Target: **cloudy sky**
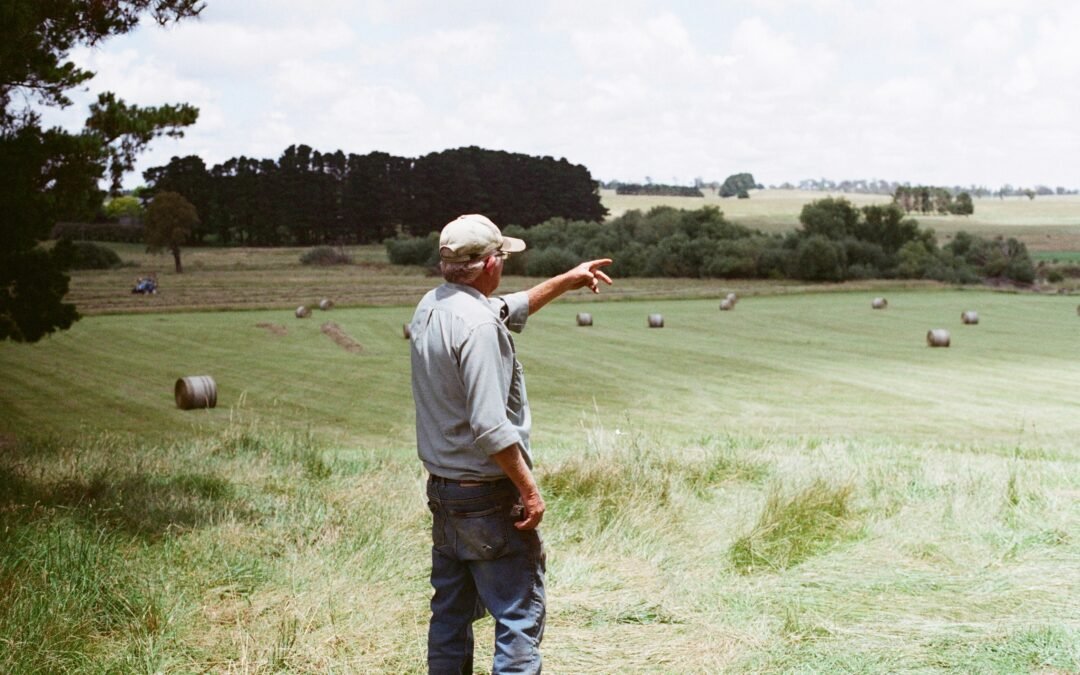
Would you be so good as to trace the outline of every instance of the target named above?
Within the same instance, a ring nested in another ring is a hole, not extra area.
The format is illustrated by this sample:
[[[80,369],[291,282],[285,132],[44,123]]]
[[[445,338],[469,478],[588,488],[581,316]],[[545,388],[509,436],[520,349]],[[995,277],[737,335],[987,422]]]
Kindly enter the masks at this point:
[[[239,155],[276,159],[289,144],[305,143],[319,150],[362,154],[377,150],[410,157],[467,145],[558,158],[585,165],[597,179],[686,183],[748,171],[766,185],[811,178],[877,178],[918,183],[1080,187],[1080,4],[1072,0],[742,0],[738,2],[563,0],[445,2],[441,0],[209,0],[201,18],[162,30],[148,21],[134,32],[71,56],[97,74],[91,91],[112,90],[128,102],[149,105],[187,101],[201,108],[200,121],[180,140],[158,139],[139,168],[167,163],[171,156],[197,154],[211,165]],[[85,118],[87,97],[51,121],[70,126]],[[134,173],[125,184],[138,185],[142,179]]]

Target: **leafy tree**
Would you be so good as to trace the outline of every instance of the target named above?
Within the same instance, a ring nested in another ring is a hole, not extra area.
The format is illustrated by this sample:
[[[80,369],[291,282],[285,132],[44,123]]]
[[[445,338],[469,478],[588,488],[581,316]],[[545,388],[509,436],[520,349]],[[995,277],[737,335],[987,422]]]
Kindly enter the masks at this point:
[[[173,157],[167,166],[161,167],[153,167],[143,172],[143,177],[151,187],[145,188],[140,196],[145,199],[150,199],[156,191],[170,191],[178,193],[194,205],[201,218],[200,228],[193,233],[194,241],[203,242],[205,238],[219,232],[214,229],[217,224],[212,212],[213,196],[211,192],[211,177],[203,160],[197,156],[190,155],[185,157]],[[221,238],[222,243],[228,243],[227,232]]]
[[[849,236],[855,236],[860,217],[859,210],[847,199],[830,197],[806,204],[801,211],[799,219],[803,227],[803,231],[807,236],[820,235],[830,239],[842,239]]]
[[[970,215],[974,213],[974,204],[971,195],[967,192],[961,192],[956,195],[954,204],[951,212],[958,215]]]
[[[796,251],[794,261],[796,278],[812,281],[837,281],[843,279],[843,269],[846,262],[843,258],[844,252],[837,244],[824,236],[817,234],[805,238],[800,243]]]
[[[159,253],[166,249],[172,253],[177,274],[182,273],[181,255],[180,246],[185,243],[192,232],[199,224],[199,218],[194,206],[178,193],[170,192],[161,192],[154,197],[147,209],[145,220],[145,231],[147,250],[152,253]]]
[[[906,217],[900,208],[894,204],[888,205],[871,205],[862,208],[862,220],[855,226],[854,233],[859,240],[876,243],[887,253],[894,254],[906,243],[921,236],[925,237],[927,233],[921,232],[916,221]]]
[[[98,182],[108,176],[115,191],[124,173],[132,167],[136,156],[152,139],[163,134],[181,135],[181,128],[194,123],[198,110],[187,105],[142,108],[125,104],[111,93],[102,93],[91,107],[84,129],[78,133],[42,128],[38,109],[51,107],[62,108],[72,104],[65,92],[85,86],[94,75],[68,60],[72,48],[95,45],[112,36],[128,33],[146,13],[162,25],[200,14],[202,0],[123,0],[66,2],[35,0],[5,0],[0,6],[0,177],[0,205],[6,215],[0,230],[0,338],[33,342],[56,330],[68,328],[79,317],[73,305],[62,302],[70,282],[65,272],[73,259],[70,246],[58,246],[47,252],[38,247],[58,220],[88,220],[102,202]]]
[[[748,197],[748,190],[758,188],[751,173],[740,173],[729,176],[720,187],[718,193],[720,197],[725,198],[740,195],[741,192],[746,192]]]
[[[113,221],[125,218],[136,221],[142,217],[144,210],[141,202],[137,197],[125,195],[113,198],[107,201],[104,206],[104,210],[106,217]]]

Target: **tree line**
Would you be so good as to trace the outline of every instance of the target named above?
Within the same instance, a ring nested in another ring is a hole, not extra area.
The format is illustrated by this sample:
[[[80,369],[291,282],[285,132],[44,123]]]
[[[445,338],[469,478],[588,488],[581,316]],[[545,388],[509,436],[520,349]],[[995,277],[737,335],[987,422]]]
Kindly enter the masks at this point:
[[[662,184],[615,183],[614,188],[618,195],[672,196],[679,197],[693,197],[704,198],[704,193],[697,187]]]
[[[711,206],[692,211],[659,206],[644,213],[635,209],[604,224],[556,218],[531,228],[507,227],[505,233],[525,239],[530,247],[524,254],[507,259],[507,272],[545,277],[563,271],[581,259],[612,257],[611,274],[620,277],[750,278],[832,281],[871,278],[933,279],[953,283],[972,283],[986,277],[1003,277],[1027,284],[1035,279],[1034,267],[1025,246],[1014,239],[987,239],[962,232],[940,247],[932,230],[923,230],[895,204],[857,207],[845,199],[828,198],[805,205],[800,215],[800,228],[787,234],[768,234],[727,221],[720,210]],[[433,265],[437,262],[437,237],[396,237],[385,242],[391,263]]]
[[[962,215],[970,215],[974,213],[974,205],[971,195],[966,192],[960,192],[955,195],[947,188],[927,186],[899,186],[893,196],[893,202],[909,213],[914,210],[925,214],[930,213]]]
[[[769,189],[776,189],[871,194],[894,195],[898,188],[911,188],[911,183],[878,179],[846,179],[838,181],[824,178],[802,180],[797,183],[785,182],[778,185],[770,185]],[[1010,184],[1005,184],[995,189],[982,185],[973,184],[968,186],[950,186],[944,188],[954,195],[965,192],[974,197],[982,198],[989,197],[1027,197],[1033,200],[1035,196],[1064,195],[1076,194],[1080,191],[1060,186],[1053,188],[1040,184],[1032,187],[1017,187]]]
[[[481,212],[500,223],[514,223],[528,227],[556,217],[599,221],[608,213],[599,200],[598,185],[585,167],[562,159],[488,150],[473,146],[436,152],[417,158],[398,157],[380,151],[360,155],[338,151],[324,153],[305,145],[289,145],[277,160],[237,157],[209,168],[199,156],[175,157],[166,165],[145,170],[148,197],[161,190],[180,194],[195,206],[200,221],[190,234],[193,242],[260,246],[375,243],[401,232],[420,236],[438,228],[461,213]]]

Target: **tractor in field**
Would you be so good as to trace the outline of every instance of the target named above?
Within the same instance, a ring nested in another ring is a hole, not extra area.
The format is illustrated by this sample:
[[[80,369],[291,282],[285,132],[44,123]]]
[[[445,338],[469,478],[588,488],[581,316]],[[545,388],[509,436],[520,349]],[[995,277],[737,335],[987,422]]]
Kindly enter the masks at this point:
[[[134,286],[131,291],[134,294],[156,294],[157,290],[157,282],[156,275],[149,275],[151,276],[137,278]]]

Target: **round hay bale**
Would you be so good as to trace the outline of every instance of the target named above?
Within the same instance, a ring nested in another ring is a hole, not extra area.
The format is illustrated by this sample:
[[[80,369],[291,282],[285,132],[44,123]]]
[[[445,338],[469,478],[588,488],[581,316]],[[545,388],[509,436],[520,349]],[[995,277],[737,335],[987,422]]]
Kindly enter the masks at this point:
[[[662,315],[658,314],[650,314],[648,317],[648,326],[651,328],[662,328],[664,325],[664,321]]]
[[[593,326],[593,320],[591,314],[582,312],[577,314],[576,321],[578,326]]]
[[[877,297],[872,300],[872,309],[883,309],[887,308],[888,303],[886,299],[882,297]]]
[[[295,311],[296,318],[308,318],[311,314],[311,309],[301,304]]]
[[[410,325],[406,322],[403,326],[403,339],[410,339],[411,337]]]
[[[325,298],[320,300],[319,305],[320,310],[331,310],[334,306],[334,301]]]
[[[721,302],[719,307],[721,311],[728,311],[732,310],[735,306],[735,300],[730,298],[726,298]]]
[[[948,330],[940,328],[937,329],[932,329],[927,332],[926,338],[928,346],[933,347],[950,347],[950,335]]]
[[[183,377],[177,380],[174,387],[174,395],[177,407],[182,410],[209,408],[216,408],[217,395],[216,384],[213,378],[207,375]]]
[[[729,292],[726,297],[725,300],[729,301],[734,305],[738,300],[737,295],[733,292]]]
[[[962,324],[973,325],[979,323],[979,318],[977,312],[972,310],[968,310],[961,313]]]

